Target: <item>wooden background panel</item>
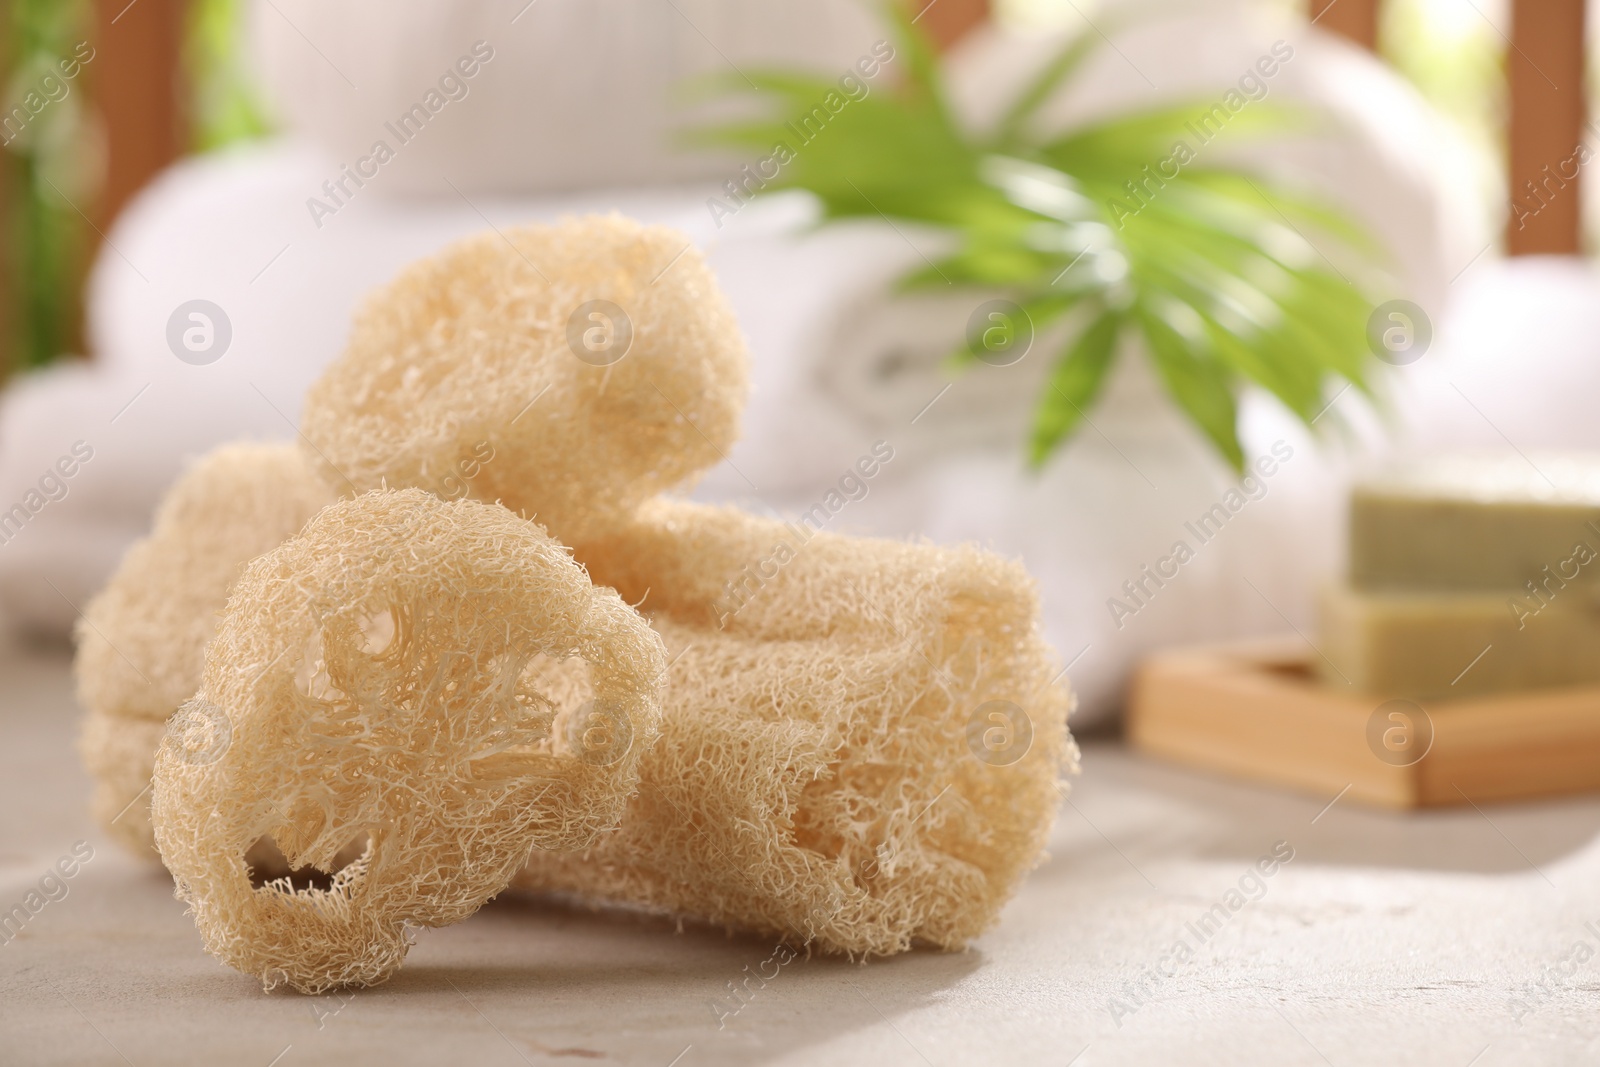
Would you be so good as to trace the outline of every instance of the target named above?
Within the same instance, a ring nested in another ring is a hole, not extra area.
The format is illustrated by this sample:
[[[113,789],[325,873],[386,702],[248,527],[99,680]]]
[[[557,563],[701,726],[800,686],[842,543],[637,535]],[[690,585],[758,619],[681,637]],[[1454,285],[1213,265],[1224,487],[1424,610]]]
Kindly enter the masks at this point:
[[[950,47],[987,18],[990,10],[989,0],[906,0],[912,9],[920,12],[915,18],[918,25],[929,33],[941,48]]]
[[[0,382],[4,381],[15,363],[18,338],[16,271],[16,221],[13,214],[15,210],[17,161],[10,152],[0,147]],[[0,85],[10,73],[14,44],[9,5],[0,9]]]
[[[106,230],[126,203],[147,182],[182,153],[187,143],[181,81],[183,33],[188,4],[183,0],[94,0],[96,58],[92,66],[92,90],[106,136],[106,178],[95,216],[102,231]]]
[[[1369,50],[1376,51],[1379,16],[1379,0],[1310,0],[1309,14],[1314,24],[1323,30],[1343,36]]]
[[[1514,212],[1507,225],[1506,242],[1508,254],[1578,254],[1581,249],[1581,202],[1576,153],[1585,132],[1584,0],[1513,0],[1511,41],[1506,62],[1510,96],[1509,149],[1509,186],[1511,195],[1531,210]]]
[[[1511,254],[1576,253],[1580,247],[1581,203],[1577,182],[1560,177],[1584,131],[1584,0],[1514,0],[1513,31],[1506,64],[1510,87],[1509,172],[1511,191],[1540,210],[1508,222],[1507,249]],[[103,232],[137,191],[183,152],[188,141],[181,81],[183,36],[188,0],[94,0],[96,56],[89,83],[106,134],[107,168],[102,196],[90,212]],[[1309,14],[1318,27],[1375,50],[1381,0],[1308,0]],[[919,9],[918,21],[944,48],[952,45],[990,16],[990,0],[906,0]],[[0,336],[12,340],[12,301],[0,299]],[[10,256],[0,256],[0,291],[15,292],[4,272],[13,268]],[[0,210],[0,239],[9,241],[14,231]],[[13,167],[0,166],[0,184],[7,180]]]

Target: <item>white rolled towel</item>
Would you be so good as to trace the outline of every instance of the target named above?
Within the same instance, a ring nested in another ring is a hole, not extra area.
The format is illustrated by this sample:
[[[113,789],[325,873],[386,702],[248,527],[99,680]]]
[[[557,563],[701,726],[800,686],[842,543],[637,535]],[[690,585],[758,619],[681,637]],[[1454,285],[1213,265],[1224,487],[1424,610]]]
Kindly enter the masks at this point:
[[[272,98],[289,126],[341,163],[353,163],[382,138],[396,152],[377,183],[392,193],[438,195],[449,180],[466,193],[535,194],[596,187],[656,186],[727,176],[729,157],[682,151],[680,134],[692,120],[730,113],[723,106],[686,110],[686,84],[708,76],[739,79],[744,71],[767,67],[846,72],[888,34],[873,4],[850,0],[443,0],[398,6],[388,0],[256,0],[250,21],[255,53]],[[419,137],[399,120],[421,104]]]
[[[84,438],[96,451],[63,500],[30,515],[26,531],[0,546],[0,615],[19,628],[64,634],[85,597],[103,583],[128,543],[144,531],[158,497],[189,461],[235,438],[284,439],[293,436],[305,390],[344,344],[353,312],[368,291],[392,278],[405,264],[469,233],[607,210],[682,229],[699,241],[715,237],[702,189],[605,190],[534,197],[413,198],[375,195],[354,202],[320,230],[307,218],[303,200],[327,169],[329,157],[299,141],[286,139],[180,162],[139,195],[118,220],[90,275],[87,326],[97,358],[93,366],[73,364],[18,378],[0,396],[0,508],[23,502],[42,474],[73,442]],[[175,315],[198,299],[214,305],[213,318],[227,320],[228,347],[212,362],[185,362],[174,350],[170,329]],[[741,216],[742,237],[725,242],[762,241],[796,226],[794,203],[754,206]],[[741,309],[751,333],[773,337],[760,323],[760,309]],[[749,257],[736,254],[723,275],[741,269]],[[68,596],[56,596],[46,577]]]
[[[147,381],[152,385],[122,418],[84,474],[114,454],[131,472],[114,484],[80,483],[55,512],[54,557],[40,566],[0,546],[0,608],[55,628],[68,621],[27,574],[74,575],[70,599],[99,584],[184,460],[232,436],[287,436],[305,387],[341,346],[360,295],[411,260],[471,231],[609,208],[686,229],[707,250],[752,343],[755,385],[743,440],[699,494],[797,512],[811,506],[880,438],[897,450],[867,494],[834,517],[838,530],[979,541],[1024,558],[1043,582],[1048,633],[1073,666],[1085,722],[1107,715],[1136,656],[1158,644],[1306,624],[1312,576],[1335,566],[1341,455],[1322,456],[1271,402],[1249,400],[1244,438],[1253,457],[1282,439],[1295,450],[1266,487],[1133,615],[1115,617],[1109,604],[1146,564],[1158,567],[1187,523],[1223,499],[1233,479],[1162,397],[1136,352],[1129,352],[1093,421],[1039,477],[1024,471],[1020,447],[1050,352],[1043,346],[1013,368],[978,367],[952,381],[941,364],[977,298],[890,298],[889,282],[939,250],[939,237],[913,228],[861,223],[808,233],[795,200],[756,204],[718,226],[705,205],[718,184],[552,196],[490,197],[465,186],[428,196],[396,196],[410,179],[374,184],[317,227],[305,205],[343,157],[333,130],[320,150],[292,140],[178,165],[121,220],[93,276],[90,325],[102,365],[92,374],[51,376],[52,388],[14,389],[0,415],[0,501],[24,495],[69,423],[52,412],[114,408]],[[1365,176],[1330,191],[1363,204],[1385,198],[1408,231],[1375,224],[1383,236],[1407,240],[1412,293],[1434,292],[1453,252],[1440,249],[1439,205],[1454,196],[1448,180],[1396,161],[1383,134],[1355,127],[1326,151],[1353,154]],[[1254,59],[1253,38],[1223,54],[1192,47],[1195,33],[1229,34],[1180,17],[1117,35],[1117,48],[1182,94],[1235,81],[1238,52]],[[1368,59],[1296,41],[1301,51],[1273,90],[1287,96],[1291,71],[1324,93],[1332,76],[1352,69],[1383,92],[1383,122],[1426,125],[1419,103]],[[233,328],[232,351],[206,367],[180,363],[167,344],[168,319],[181,303],[200,298],[226,309]],[[1043,56],[979,38],[956,60],[951,87],[974,122],[981,119],[987,55]],[[514,169],[531,182],[556,181],[519,147]],[[473,105],[503,106],[486,80],[474,87]],[[1107,109],[1146,90],[1123,86],[1122,95],[1075,106]],[[295,121],[344,123],[342,104]],[[1082,82],[1091,88],[1116,81],[1110,66]],[[1122,62],[1108,50],[1095,64]],[[414,55],[393,72],[421,65]]]
[[[1023,470],[1023,449],[1045,374],[1060,346],[1060,330],[1049,331],[1016,365],[950,372],[946,358],[988,293],[893,295],[893,280],[937,256],[948,238],[906,225],[850,224],[793,239],[743,244],[741,269],[728,276],[737,300],[762,309],[756,329],[777,331],[793,345],[790,357],[757,362],[749,435],[711,480],[712,489],[735,496],[752,482],[784,507],[801,508],[847,466],[862,445],[880,438],[894,442],[898,455],[864,501],[850,504],[839,520],[876,533],[978,540],[1023,558],[1042,581],[1048,634],[1074,666],[1083,723],[1114,711],[1130,668],[1143,653],[1165,644],[1311,626],[1313,585],[1340,567],[1342,499],[1349,468],[1384,455],[1389,446],[1352,398],[1342,398],[1339,414],[1355,416],[1356,447],[1324,450],[1272,400],[1252,394],[1244,406],[1246,454],[1270,456],[1276,442],[1294,451],[1224,533],[1202,546],[1182,526],[1222,501],[1236,481],[1165,397],[1134,347],[1089,421],[1039,476]],[[1333,117],[1312,134],[1254,144],[1243,137],[1206,146],[1217,158],[1284,177],[1349,212],[1389,250],[1401,294],[1445,321],[1450,278],[1481,249],[1464,149],[1412,89],[1368,55],[1254,6],[1224,0],[1111,30],[1113,42],[1039,112],[1040,130],[1065,129],[1116,112],[1191,99],[1221,99],[1253,70],[1273,103],[1310,105]],[[956,50],[947,76],[951,98],[967,124],[982,130],[1061,47],[1064,37],[989,27]],[[1197,553],[1165,586],[1146,578],[1147,609],[1122,591],[1185,537]],[[1377,374],[1398,391],[1402,423],[1415,407],[1416,384],[1401,373]],[[1260,78],[1257,62],[1277,51],[1271,78]],[[776,337],[759,351],[785,351]]]

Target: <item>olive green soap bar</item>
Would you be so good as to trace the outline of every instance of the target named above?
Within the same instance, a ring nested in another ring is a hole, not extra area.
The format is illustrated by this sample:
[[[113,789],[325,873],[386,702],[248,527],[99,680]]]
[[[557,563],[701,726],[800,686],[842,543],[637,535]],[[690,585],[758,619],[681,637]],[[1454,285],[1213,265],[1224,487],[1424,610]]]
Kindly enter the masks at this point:
[[[1349,570],[1351,582],[1360,589],[1515,590],[1531,593],[1528,582],[1553,592],[1571,585],[1600,584],[1600,455],[1514,455],[1493,458],[1453,457],[1413,464],[1357,485],[1352,494],[1349,528]]]
[[[1323,588],[1319,603],[1319,671],[1329,687],[1386,697],[1439,700],[1491,693],[1600,682],[1600,590],[1569,587],[1553,597],[1486,592],[1459,593],[1357,590],[1343,584]]]

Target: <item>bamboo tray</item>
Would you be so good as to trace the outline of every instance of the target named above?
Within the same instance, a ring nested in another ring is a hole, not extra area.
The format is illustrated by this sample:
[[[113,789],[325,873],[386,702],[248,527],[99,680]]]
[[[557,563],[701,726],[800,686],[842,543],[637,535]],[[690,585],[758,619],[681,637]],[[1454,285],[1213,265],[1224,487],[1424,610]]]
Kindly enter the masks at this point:
[[[1327,690],[1315,677],[1311,662],[1316,653],[1300,640],[1271,640],[1174,650],[1150,657],[1137,671],[1128,702],[1128,735],[1136,748],[1177,763],[1329,797],[1348,789],[1348,796],[1375,805],[1398,809],[1519,799],[1600,789],[1600,687],[1589,686],[1474,697],[1457,701],[1414,703]]]

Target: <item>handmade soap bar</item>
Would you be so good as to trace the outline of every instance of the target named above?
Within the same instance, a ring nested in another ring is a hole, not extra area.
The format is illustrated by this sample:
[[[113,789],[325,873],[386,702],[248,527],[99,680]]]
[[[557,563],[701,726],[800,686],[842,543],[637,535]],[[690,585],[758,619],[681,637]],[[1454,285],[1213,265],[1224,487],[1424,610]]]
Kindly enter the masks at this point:
[[[1351,582],[1362,589],[1515,590],[1554,593],[1574,584],[1600,584],[1600,456],[1513,455],[1505,458],[1453,457],[1409,466],[1356,486],[1352,496],[1349,553]]]
[[[1430,700],[1600,681],[1600,600],[1594,590],[1569,588],[1559,596],[1542,601],[1505,592],[1359,591],[1343,585],[1324,588],[1320,604],[1320,673],[1332,688],[1367,692],[1379,696]]]

